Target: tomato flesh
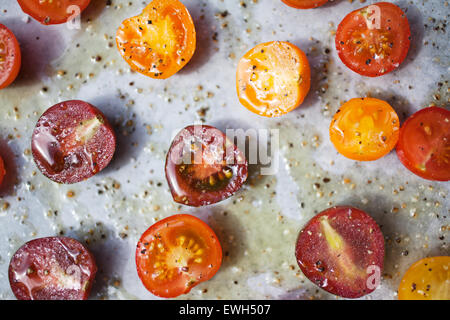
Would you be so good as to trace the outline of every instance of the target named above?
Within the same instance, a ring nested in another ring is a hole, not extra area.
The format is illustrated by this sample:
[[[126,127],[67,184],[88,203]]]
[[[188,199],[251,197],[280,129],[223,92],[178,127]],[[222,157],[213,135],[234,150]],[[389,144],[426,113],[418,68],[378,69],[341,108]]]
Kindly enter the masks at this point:
[[[393,108],[386,102],[378,99],[370,98],[357,98],[349,101],[342,105],[335,115],[330,125],[330,138],[334,146],[341,154],[350,159],[362,161],[371,161],[376,160],[388,154],[396,146],[399,136],[400,124],[398,116]]]
[[[142,236],[137,245],[136,254],[136,262],[138,274],[145,287],[153,294],[160,297],[171,298],[187,293],[194,287],[200,283],[211,279],[219,269],[222,261],[222,249],[219,241],[213,230],[206,223],[191,215],[180,214],[168,217],[152,225]]]
[[[10,85],[16,78],[20,70],[21,62],[21,53],[18,41],[14,35],[7,27],[0,23],[0,90]]]
[[[413,264],[405,274],[401,281],[398,292],[398,296],[399,300],[450,300],[450,256],[442,256],[440,257],[431,257],[425,258]]]
[[[241,104],[251,111],[257,114],[268,117],[277,117],[287,113],[296,108],[302,103],[309,91],[310,87],[310,67],[306,55],[297,47],[287,42],[276,41],[259,44],[244,55],[239,62],[236,77],[236,83],[238,96]]]
[[[36,125],[32,139],[32,153],[36,164],[42,173],[50,179],[59,183],[76,183],[87,179],[105,168],[111,160],[115,151],[116,139],[113,129],[104,115],[95,107],[83,101],[73,100],[59,103],[46,111],[40,118]]]
[[[155,0],[146,6],[140,15],[125,20],[117,31],[116,40],[119,52],[132,69],[152,78],[159,79],[165,79],[173,75],[185,66],[193,56],[196,46],[196,35],[194,23],[186,7],[178,0]]]
[[[4,162],[1,156],[0,157],[0,185],[1,185],[6,174],[5,165],[4,167]]]
[[[450,181],[450,111],[439,107],[430,107],[421,110],[410,117],[403,125],[400,131],[399,142],[397,146],[397,155],[401,162],[412,172],[425,179],[440,181]]]
[[[282,0],[282,2],[294,8],[301,9],[306,9],[315,8],[320,6],[328,2],[328,0]]]
[[[338,54],[343,63],[352,70],[364,76],[375,77],[383,75],[390,72],[399,67],[406,57],[410,46],[410,41],[411,35],[409,23],[405,14],[399,7],[394,4],[385,2],[381,2],[354,11],[347,15],[339,25],[337,31],[335,41]]]
[[[91,0],[18,0],[18,2],[24,12],[32,17],[36,20],[45,25],[60,24],[65,23],[79,15],[89,4]]]
[[[21,247],[14,255],[11,260],[9,268],[9,279],[12,291],[18,300],[85,300],[88,298],[97,269],[93,255],[80,243],[74,239],[63,237],[49,237],[32,240]]]
[[[379,282],[379,277],[383,268],[384,254],[384,241],[382,233],[375,221],[366,213],[358,209],[350,207],[335,207],[326,210],[311,219],[299,234],[296,247],[296,256],[299,266],[306,277],[321,288],[333,294],[347,298],[358,298],[374,291]]]
[[[165,170],[167,179],[174,201],[191,206],[203,206],[221,201],[233,195],[246,181],[248,173],[248,164],[244,155],[226,136],[223,132],[211,126],[201,125],[185,127],[174,139],[167,155]]]

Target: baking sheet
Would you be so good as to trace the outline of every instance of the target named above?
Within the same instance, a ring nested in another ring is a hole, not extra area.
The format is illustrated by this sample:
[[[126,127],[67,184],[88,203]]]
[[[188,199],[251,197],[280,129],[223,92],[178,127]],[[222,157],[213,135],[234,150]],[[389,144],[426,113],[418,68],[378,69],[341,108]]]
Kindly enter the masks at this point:
[[[73,237],[87,244],[96,257],[99,268],[91,299],[155,299],[141,284],[135,271],[134,256],[135,245],[142,232],[158,219],[177,213],[194,214],[210,224],[221,240],[225,255],[222,267],[213,279],[197,286],[181,299],[331,299],[335,297],[317,288],[303,276],[295,260],[294,247],[298,231],[315,214],[333,205],[353,205],[370,213],[381,226],[386,242],[385,270],[380,288],[362,299],[395,299],[399,280],[410,264],[428,255],[449,255],[450,183],[427,182],[409,173],[392,153],[376,162],[360,163],[341,157],[330,143],[327,131],[332,117],[342,102],[354,97],[369,95],[386,100],[395,108],[402,120],[416,111],[431,104],[449,108],[448,82],[450,65],[447,26],[448,6],[447,1],[391,1],[405,9],[412,28],[412,46],[406,60],[397,71],[376,79],[363,78],[353,73],[340,62],[333,44],[336,27],[347,13],[363,6],[359,1],[335,1],[314,10],[295,10],[276,0],[183,0],[193,17],[197,32],[197,50],[192,60],[181,72],[166,80],[153,80],[130,70],[117,51],[114,38],[117,28],[123,19],[140,13],[145,4],[141,1],[93,0],[87,10],[82,14],[81,29],[68,29],[66,25],[43,26],[23,14],[15,1],[1,1],[0,6],[0,21],[15,33],[21,45],[23,60],[22,71],[15,83],[0,92],[0,153],[6,160],[9,171],[6,182],[0,191],[0,299],[15,299],[9,287],[7,271],[11,255],[25,242],[34,238],[61,234]],[[216,126],[221,129],[231,128],[279,130],[279,169],[276,175],[260,176],[260,166],[252,166],[249,182],[233,198],[201,209],[180,206],[172,201],[164,175],[165,156],[173,135],[186,125],[201,122]],[[118,136],[117,152],[110,166],[86,182],[73,185],[58,185],[45,178],[34,165],[30,150],[30,138],[36,121],[49,106],[68,99],[80,99],[90,102],[102,110],[114,125]],[[307,52],[312,68],[312,89],[304,105],[282,118],[268,119],[252,114],[239,104],[235,91],[235,70],[240,57],[256,44],[273,40],[288,40]]]

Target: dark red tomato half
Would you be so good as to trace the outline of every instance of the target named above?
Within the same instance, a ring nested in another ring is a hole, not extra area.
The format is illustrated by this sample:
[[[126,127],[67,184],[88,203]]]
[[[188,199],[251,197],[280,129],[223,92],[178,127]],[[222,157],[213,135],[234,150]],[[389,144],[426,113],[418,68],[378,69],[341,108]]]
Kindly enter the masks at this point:
[[[97,267],[93,255],[82,244],[72,238],[62,237],[48,237],[33,240],[26,243],[15,253],[11,260],[9,267],[9,278],[11,289],[18,300],[87,300],[97,271]]]
[[[6,174],[6,172],[4,162],[1,156],[0,157],[0,185],[1,185]]]
[[[450,111],[446,109],[438,107],[430,107],[421,110],[411,116],[403,125],[400,131],[399,140],[397,147],[397,155],[401,162],[412,172],[425,179],[439,181],[450,181]]]
[[[11,84],[16,78],[20,70],[21,64],[21,52],[18,41],[12,32],[4,25],[0,24],[0,89],[4,88]]]
[[[43,24],[48,25],[65,23],[79,15],[89,4],[91,0],[18,0],[18,2],[24,12]]]
[[[106,167],[112,159],[116,144],[116,139],[113,129],[104,115],[96,108],[87,102],[76,100],[72,100],[59,103],[48,109],[39,119],[33,133],[32,140],[32,152],[35,162],[42,173],[54,182],[71,184],[86,180]]]
[[[199,125],[185,127],[174,139],[167,155],[165,170],[168,183],[175,201],[182,204],[198,207],[215,203],[223,200],[233,195],[243,184],[246,180],[248,175],[248,164],[244,155],[224,133],[213,126]]]
[[[357,298],[373,292],[380,282],[383,267],[384,255],[384,241],[383,236],[376,222],[366,213],[358,209],[350,207],[334,207],[324,211],[311,219],[299,234],[296,246],[296,258],[301,269],[307,278],[321,288],[333,294],[346,298]]]
[[[410,39],[411,35],[409,23],[405,14],[399,7],[394,4],[386,2],[380,2],[354,11],[347,15],[338,27],[335,40],[337,51],[340,58],[347,67],[363,76],[374,77],[380,76],[390,72],[399,67],[406,57],[410,46]]]

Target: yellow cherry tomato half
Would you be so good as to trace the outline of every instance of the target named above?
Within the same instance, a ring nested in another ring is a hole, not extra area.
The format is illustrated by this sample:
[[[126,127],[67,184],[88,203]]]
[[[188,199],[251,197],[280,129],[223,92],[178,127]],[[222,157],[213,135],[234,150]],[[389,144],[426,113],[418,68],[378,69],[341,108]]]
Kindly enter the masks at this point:
[[[413,264],[408,270],[401,281],[398,292],[398,296],[399,300],[450,300],[450,256],[441,256],[439,257],[433,257],[425,258]]]
[[[388,154],[397,144],[399,137],[400,122],[397,114],[393,108],[385,101],[373,98],[355,98],[342,105],[335,115],[330,125],[330,138],[338,152],[349,159],[361,161],[371,161],[376,160]]]
[[[117,32],[116,41],[119,52],[132,69],[152,78],[159,79],[165,79],[175,74],[187,64],[194,54],[196,47],[196,33],[193,20],[186,7],[179,0],[153,0],[144,9],[140,15],[124,20]]]
[[[239,62],[237,70],[236,81],[237,91],[240,102],[251,111],[257,114],[268,117],[277,117],[287,113],[296,108],[302,103],[309,91],[311,78],[309,62],[304,52],[291,43],[279,41],[270,42],[259,44],[244,55]]]

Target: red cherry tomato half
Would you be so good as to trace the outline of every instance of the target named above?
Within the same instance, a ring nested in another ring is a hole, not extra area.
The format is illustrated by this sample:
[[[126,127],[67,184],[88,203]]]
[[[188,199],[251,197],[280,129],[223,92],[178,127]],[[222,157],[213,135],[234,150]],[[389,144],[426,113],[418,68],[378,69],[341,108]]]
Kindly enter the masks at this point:
[[[20,70],[21,64],[21,53],[18,41],[12,32],[4,25],[0,24],[0,90],[10,85],[16,78]]]
[[[421,110],[410,117],[403,125],[400,131],[399,140],[397,147],[397,155],[401,162],[412,172],[425,179],[440,181],[450,181],[450,111],[439,107],[430,107]]]
[[[42,173],[54,182],[70,184],[86,180],[106,167],[112,159],[116,144],[116,139],[113,129],[104,115],[95,107],[84,101],[72,100],[59,103],[47,110],[40,118],[34,130],[32,138],[32,152],[35,162]]]
[[[291,7],[299,9],[306,9],[315,8],[320,6],[328,2],[328,0],[283,0],[281,1]]]
[[[246,181],[248,173],[248,164],[244,155],[226,136],[223,132],[211,126],[201,125],[185,127],[174,139],[167,155],[165,170],[168,183],[175,201],[190,206],[200,206],[212,204],[223,200],[233,195]]]
[[[213,230],[201,220],[191,215],[179,214],[164,219],[151,226],[142,236],[137,245],[136,254],[136,262],[138,274],[145,287],[153,294],[160,297],[171,298],[187,293],[195,286],[212,278],[219,269],[222,261],[222,249],[219,241]]]
[[[4,162],[1,156],[0,157],[0,186],[3,181],[4,177],[6,174],[5,165],[4,167]]]
[[[11,289],[18,300],[85,300],[88,298],[97,269],[93,255],[80,243],[73,239],[65,237],[50,237],[36,239],[26,243],[15,253],[11,260],[9,267],[9,278]]]
[[[80,15],[83,10],[90,4],[90,0],[18,0],[18,2],[24,12],[32,17],[41,23],[45,25],[60,24],[65,23]]]
[[[296,256],[299,266],[306,277],[321,288],[333,294],[346,298],[357,298],[373,292],[379,283],[383,268],[384,252],[384,239],[379,227],[369,215],[358,209],[350,207],[334,207],[324,211],[311,219],[299,234],[296,247]]]
[[[347,15],[338,27],[335,40],[337,51],[341,60],[347,67],[363,76],[374,77],[383,75],[392,71],[398,67],[406,57],[410,46],[410,38],[411,36],[409,23],[405,14],[399,7],[394,4],[385,2],[380,2],[354,11]]]

